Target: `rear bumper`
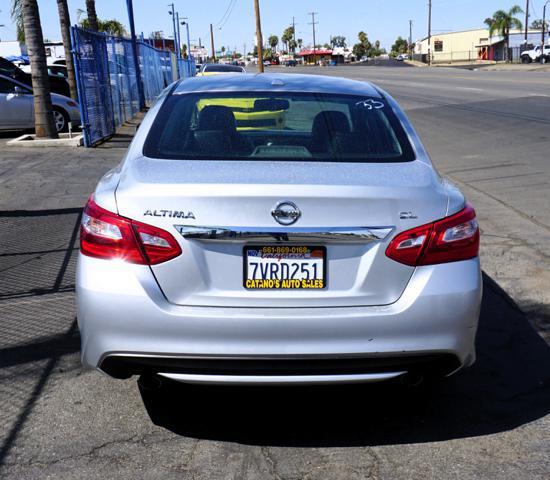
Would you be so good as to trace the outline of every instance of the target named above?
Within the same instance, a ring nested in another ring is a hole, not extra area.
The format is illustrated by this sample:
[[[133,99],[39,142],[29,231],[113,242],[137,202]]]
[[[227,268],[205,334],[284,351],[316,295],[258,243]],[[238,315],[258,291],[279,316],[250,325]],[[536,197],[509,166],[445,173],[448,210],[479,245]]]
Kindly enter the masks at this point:
[[[165,374],[177,380],[222,383],[262,383],[358,381],[374,381],[413,371],[447,374],[476,360],[474,344],[481,299],[481,275],[478,259],[417,268],[403,294],[397,302],[384,306],[332,308],[254,308],[184,307],[167,303],[149,268],[90,258],[80,254],[77,275],[78,320],[82,339],[82,361],[87,366],[100,369],[113,376],[120,377],[151,372]]]

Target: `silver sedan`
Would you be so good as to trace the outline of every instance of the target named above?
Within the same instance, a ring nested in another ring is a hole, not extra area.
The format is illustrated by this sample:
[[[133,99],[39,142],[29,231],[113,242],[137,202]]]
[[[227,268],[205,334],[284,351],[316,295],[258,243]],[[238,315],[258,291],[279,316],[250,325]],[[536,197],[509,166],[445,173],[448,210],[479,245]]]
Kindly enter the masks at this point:
[[[478,255],[479,233],[475,211],[456,186],[438,175],[416,133],[398,105],[389,95],[372,84],[322,76],[270,74],[244,75],[189,78],[167,88],[144,119],[121,165],[103,176],[82,215],[81,244],[77,273],[78,320],[81,333],[83,364],[122,379],[135,374],[161,376],[185,382],[214,383],[313,383],[381,381],[398,377],[445,376],[473,363],[482,286]]]
[[[33,93],[31,87],[17,81],[4,75],[0,75],[0,130],[13,130],[34,129],[34,108]],[[68,130],[70,121],[75,127],[80,125],[80,115],[78,103],[70,98],[57,94],[51,93],[55,127],[58,132],[63,132]]]

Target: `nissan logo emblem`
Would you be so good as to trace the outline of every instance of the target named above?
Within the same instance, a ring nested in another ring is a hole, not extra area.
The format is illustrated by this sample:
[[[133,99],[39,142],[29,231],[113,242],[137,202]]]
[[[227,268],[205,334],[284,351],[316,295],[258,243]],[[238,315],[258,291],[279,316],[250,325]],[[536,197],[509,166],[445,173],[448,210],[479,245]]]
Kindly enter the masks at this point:
[[[301,212],[297,206],[297,205],[292,202],[288,201],[284,201],[279,203],[272,209],[271,214],[276,221],[280,224],[286,226],[294,224],[301,216]]]

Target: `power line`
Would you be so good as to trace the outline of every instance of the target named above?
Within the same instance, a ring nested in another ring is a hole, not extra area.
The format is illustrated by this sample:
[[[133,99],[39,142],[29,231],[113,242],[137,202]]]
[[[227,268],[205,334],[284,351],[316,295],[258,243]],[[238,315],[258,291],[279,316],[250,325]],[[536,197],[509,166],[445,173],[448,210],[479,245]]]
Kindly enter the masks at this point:
[[[224,14],[221,19],[216,26],[221,30],[224,27],[231,15],[234,7],[236,3],[236,0],[230,0],[230,1],[226,10]]]

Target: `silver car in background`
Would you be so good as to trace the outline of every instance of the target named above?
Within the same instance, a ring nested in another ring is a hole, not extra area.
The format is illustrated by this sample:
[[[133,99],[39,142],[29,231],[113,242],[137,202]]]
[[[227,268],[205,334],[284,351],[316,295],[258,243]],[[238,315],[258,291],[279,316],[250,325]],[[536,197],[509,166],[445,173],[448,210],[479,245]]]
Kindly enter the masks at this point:
[[[18,81],[0,74],[0,130],[21,130],[34,128],[34,101],[32,88]],[[75,127],[80,125],[80,113],[78,103],[71,99],[62,95],[51,93],[54,119],[54,124],[58,132],[64,132],[68,130],[70,121]]]
[[[323,76],[269,74],[190,78],[168,87],[146,115],[122,163],[102,178],[83,212],[77,278],[78,321],[81,334],[83,363],[120,379],[136,374],[159,375],[184,382],[213,383],[314,383],[379,381],[408,375],[447,375],[475,361],[475,338],[480,308],[482,283],[478,256],[479,232],[474,211],[457,187],[438,175],[415,132],[396,102],[385,92],[371,84]]]

